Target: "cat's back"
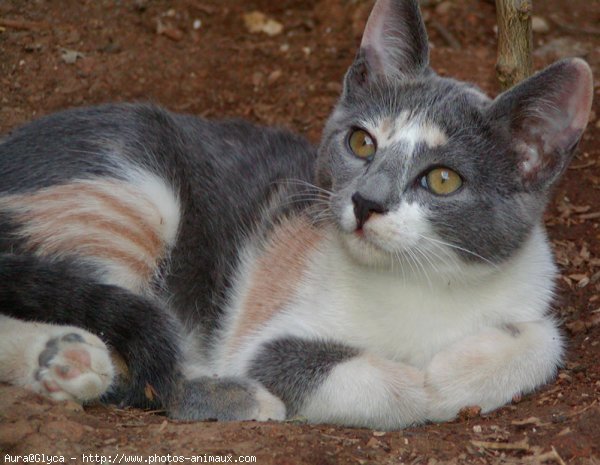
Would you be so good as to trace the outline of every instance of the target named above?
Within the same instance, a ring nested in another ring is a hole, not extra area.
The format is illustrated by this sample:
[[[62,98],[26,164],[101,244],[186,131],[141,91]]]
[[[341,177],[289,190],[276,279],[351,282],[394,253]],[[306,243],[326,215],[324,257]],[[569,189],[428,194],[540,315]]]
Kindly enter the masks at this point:
[[[154,289],[156,278],[166,281],[160,287],[171,292],[175,309],[202,308],[208,325],[214,318],[243,242],[264,222],[299,205],[282,201],[287,190],[298,188],[288,180],[308,182],[312,177],[316,151],[306,140],[285,130],[261,127],[241,120],[211,121],[189,115],[174,114],[152,104],[110,104],[65,111],[41,118],[17,129],[0,141],[0,214],[3,218],[0,234],[0,250],[22,249],[52,256],[66,256],[102,264],[104,281],[138,292]]]
[[[190,115],[175,114],[153,104],[119,103],[72,109],[42,117],[14,130],[0,139],[0,191],[6,191],[52,184],[74,178],[108,175],[117,175],[127,167],[144,167],[174,183],[181,183],[184,177],[193,180],[201,176],[222,178],[228,174],[244,172],[244,177],[263,176],[289,169],[297,173],[311,172],[315,157],[313,148],[302,138],[280,129],[261,127],[242,120],[212,121]]]
[[[163,115],[166,119],[168,115],[157,107],[127,104],[114,104],[68,110],[42,117],[16,129],[0,141],[0,172],[1,190],[11,192],[43,187],[66,182],[72,179],[90,178],[101,176],[115,176],[123,172],[126,162],[148,165],[141,155],[144,147],[137,145],[146,139],[147,147],[152,136],[161,137],[155,130],[161,126],[160,122],[152,129],[152,121]]]

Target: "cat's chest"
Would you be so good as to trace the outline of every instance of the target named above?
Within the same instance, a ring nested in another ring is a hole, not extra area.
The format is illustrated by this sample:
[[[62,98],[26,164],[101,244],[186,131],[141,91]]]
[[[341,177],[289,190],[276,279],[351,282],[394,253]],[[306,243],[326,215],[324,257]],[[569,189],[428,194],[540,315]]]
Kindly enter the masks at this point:
[[[379,354],[385,357],[409,363],[416,366],[425,366],[435,354],[450,344],[485,327],[501,325],[513,321],[527,321],[539,317],[540,302],[547,302],[547,289],[538,286],[528,267],[514,266],[479,280],[476,272],[471,283],[466,283],[463,275],[440,280],[424,273],[420,278],[416,273],[409,277],[400,272],[379,271],[357,265],[339,248],[333,246],[324,250],[307,270],[302,287],[296,295],[296,299],[286,313],[287,325],[298,327],[300,332],[313,332],[322,337],[329,337]]]
[[[331,276],[324,286],[316,280],[309,284],[304,298],[298,301],[298,311],[313,319],[316,326],[321,327],[323,332],[330,332],[332,337],[341,339],[352,345],[356,345],[389,358],[405,361],[417,366],[423,366],[444,346],[477,329],[481,324],[481,307],[480,296],[465,289],[443,289],[419,282],[407,283],[397,276],[379,273],[345,274]]]
[[[465,282],[465,269],[457,276],[442,280],[432,275],[415,278],[416,270],[401,272],[382,271],[358,265],[327,235],[312,234],[307,236],[311,245],[297,250],[288,243],[279,252],[249,260],[240,271],[235,293],[232,298],[223,332],[223,341],[215,357],[223,370],[244,367],[254,352],[266,342],[292,336],[305,339],[332,340],[421,368],[425,367],[434,355],[453,343],[488,327],[496,327],[510,323],[537,320],[543,316],[552,297],[552,276],[554,268],[544,237],[534,237],[521,255],[501,269],[481,274],[477,268],[471,269],[469,283]]]

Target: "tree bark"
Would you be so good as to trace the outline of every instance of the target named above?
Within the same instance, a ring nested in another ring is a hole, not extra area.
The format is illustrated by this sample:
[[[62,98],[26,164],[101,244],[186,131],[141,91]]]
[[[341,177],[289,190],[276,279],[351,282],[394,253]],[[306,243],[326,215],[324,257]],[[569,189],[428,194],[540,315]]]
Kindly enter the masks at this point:
[[[495,0],[497,13],[498,35],[498,52],[496,66],[497,77],[502,90],[506,90],[532,74],[532,28],[531,24],[532,6],[532,0]]]

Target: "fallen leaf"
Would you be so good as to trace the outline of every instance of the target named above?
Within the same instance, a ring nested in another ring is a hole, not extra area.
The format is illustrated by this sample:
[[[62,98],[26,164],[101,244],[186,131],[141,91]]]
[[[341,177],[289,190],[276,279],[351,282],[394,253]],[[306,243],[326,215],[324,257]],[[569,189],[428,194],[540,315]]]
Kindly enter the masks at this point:
[[[73,64],[78,60],[76,59],[82,58],[86,55],[76,50],[64,49],[65,48],[61,49],[61,58],[65,63],[69,64]]]
[[[600,313],[595,313],[597,314],[594,314],[584,322],[587,329],[589,329],[595,326],[600,325]]]
[[[156,392],[152,385],[151,385],[148,383],[147,383],[144,389],[144,393],[146,398],[151,401],[153,401],[157,393]]]
[[[461,409],[458,414],[459,418],[463,420],[474,418],[478,417],[480,415],[481,411],[481,407],[479,406],[468,406]]]
[[[269,18],[263,13],[259,11],[255,11],[244,14],[243,18],[245,26],[250,33],[264,33],[270,36],[274,36],[280,34],[283,30],[283,25],[279,22],[273,19]]]
[[[530,447],[526,438],[524,440],[512,443],[472,440],[470,441],[474,446],[486,449],[499,450],[529,450]]]
[[[521,420],[515,420],[511,422],[512,425],[521,426],[536,426],[540,427],[546,425],[546,423],[543,423],[539,418],[535,417],[531,417]]]
[[[570,332],[575,335],[584,332],[586,329],[586,324],[581,320],[574,320],[576,321],[569,322],[565,324],[565,325]]]
[[[174,41],[179,41],[183,39],[184,35],[183,31],[177,28],[170,25],[164,24],[159,20],[157,23],[156,32],[158,35],[162,35]]]
[[[371,448],[376,449],[380,448],[382,444],[381,443],[380,441],[373,437],[371,437],[368,441],[366,445]]]

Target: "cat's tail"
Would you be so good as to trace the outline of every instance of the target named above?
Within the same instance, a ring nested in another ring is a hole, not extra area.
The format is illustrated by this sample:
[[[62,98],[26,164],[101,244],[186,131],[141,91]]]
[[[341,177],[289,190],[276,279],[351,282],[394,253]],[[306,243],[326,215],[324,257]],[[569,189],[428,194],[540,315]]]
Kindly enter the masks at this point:
[[[131,406],[147,408],[162,408],[171,402],[179,387],[182,378],[180,366],[180,339],[182,332],[178,323],[160,303],[113,285],[102,284],[93,279],[93,274],[79,264],[68,260],[46,259],[31,255],[0,253],[0,313],[21,320],[74,326],[84,329],[97,336],[104,342],[110,351],[124,361],[124,369],[116,370],[119,374],[104,395],[103,400]]]

